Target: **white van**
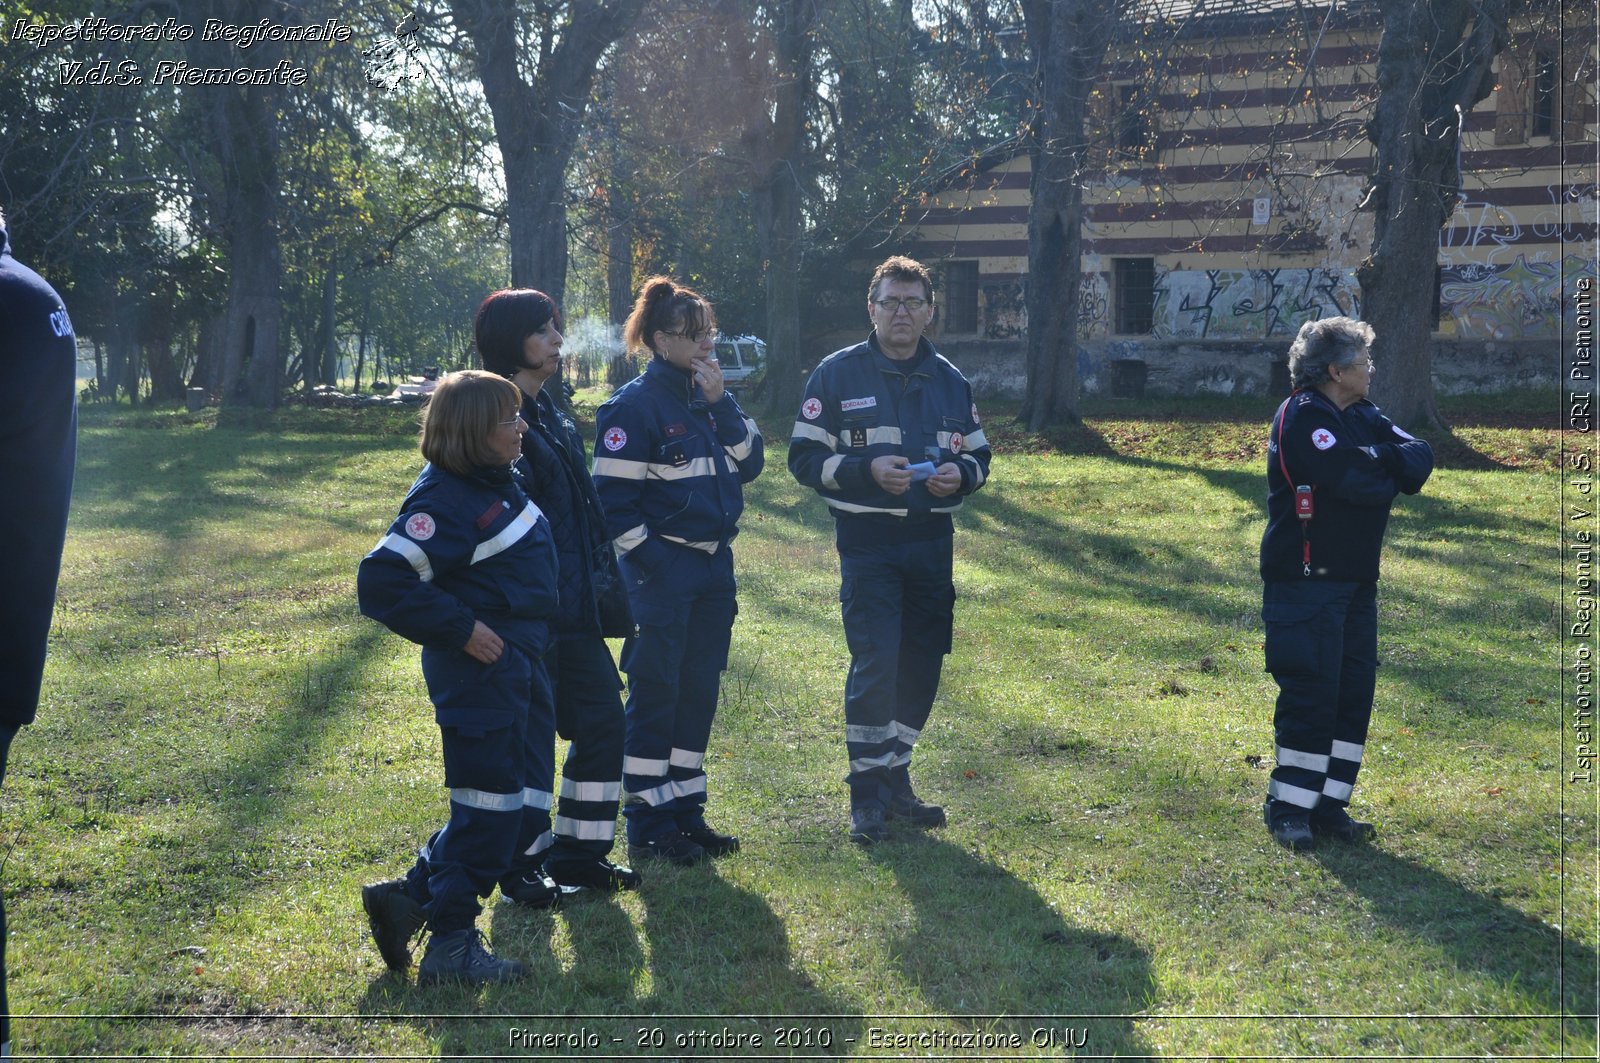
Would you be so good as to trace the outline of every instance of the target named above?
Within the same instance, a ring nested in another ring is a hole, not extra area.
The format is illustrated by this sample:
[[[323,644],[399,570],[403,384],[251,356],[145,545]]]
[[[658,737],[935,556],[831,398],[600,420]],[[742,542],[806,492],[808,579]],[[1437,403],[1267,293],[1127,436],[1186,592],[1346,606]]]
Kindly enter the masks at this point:
[[[766,344],[759,338],[749,335],[733,337],[724,335],[717,340],[714,354],[722,370],[725,385],[732,390],[737,391],[754,385],[765,365]]]

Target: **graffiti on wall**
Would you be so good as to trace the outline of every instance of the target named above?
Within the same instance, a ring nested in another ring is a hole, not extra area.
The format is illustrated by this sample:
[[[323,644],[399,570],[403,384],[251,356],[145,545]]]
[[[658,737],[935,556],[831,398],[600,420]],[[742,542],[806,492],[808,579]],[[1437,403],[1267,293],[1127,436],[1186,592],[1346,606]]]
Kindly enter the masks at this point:
[[[1158,338],[1258,339],[1293,336],[1304,322],[1332,315],[1360,316],[1360,291],[1353,270],[1334,268],[1158,271],[1155,277],[1151,336]],[[1558,336],[1563,313],[1571,310],[1562,297],[1577,276],[1596,276],[1593,260],[1571,255],[1557,263],[1519,254],[1511,264],[1462,264],[1441,268],[1439,333],[1454,339],[1501,340]],[[991,339],[1020,338],[1026,334],[1026,307],[1021,283],[984,287],[984,335]],[[1079,336],[1086,340],[1111,336],[1113,304],[1109,274],[1091,270],[1083,274],[1079,294]]]
[[[1004,284],[986,285],[981,288],[981,301],[979,311],[982,323],[982,334],[989,339],[1009,339],[1020,338],[1026,334],[1027,317],[1024,286],[1019,281]]]
[[[1456,255],[1470,254],[1476,263],[1460,263],[1461,268],[1477,265],[1507,265],[1515,245],[1531,237],[1543,242],[1558,240],[1569,245],[1583,242],[1587,237],[1600,193],[1600,185],[1555,185],[1546,186],[1549,205],[1537,211],[1519,210],[1463,197],[1448,225],[1440,233],[1440,261],[1453,266]]]
[[[1304,322],[1327,316],[1357,314],[1360,294],[1350,270],[1313,268],[1305,269],[1195,270],[1158,272],[1155,285],[1152,335],[1164,338],[1259,338],[1294,334]]]
[[[1569,285],[1576,276],[1594,274],[1592,263],[1572,255],[1560,263],[1532,260],[1520,254],[1511,265],[1466,264],[1442,268],[1440,331],[1445,335],[1460,338],[1497,340],[1557,336],[1563,309],[1563,271]]]

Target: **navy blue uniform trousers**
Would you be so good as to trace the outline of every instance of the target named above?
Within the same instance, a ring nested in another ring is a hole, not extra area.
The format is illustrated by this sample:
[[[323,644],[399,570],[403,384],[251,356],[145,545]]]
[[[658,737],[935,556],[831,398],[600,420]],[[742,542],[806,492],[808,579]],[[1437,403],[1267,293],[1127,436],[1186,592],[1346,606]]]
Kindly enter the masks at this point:
[[[737,611],[733,556],[725,545],[714,554],[670,543],[671,555],[641,581],[625,556],[623,561],[637,633],[624,644],[620,663],[628,678],[624,764],[625,815],[630,843],[643,844],[703,823],[707,784],[703,764],[719,694],[721,673],[727,666],[732,627]]]
[[[545,659],[555,698],[556,733],[570,743],[564,763],[552,845],[541,855],[547,866],[565,863],[591,863],[606,856],[613,848],[621,787],[619,767],[623,756],[624,714],[620,692],[623,686],[606,642],[597,636],[558,640]]]
[[[909,790],[909,766],[912,749],[929,716],[939,684],[944,657],[952,648],[954,597],[952,536],[946,534],[935,539],[890,545],[842,547],[840,599],[847,644],[852,658],[845,690],[846,734],[852,807],[885,806],[894,795]]]
[[[1274,581],[1264,584],[1265,665],[1281,689],[1275,707],[1276,764],[1269,785],[1269,817],[1347,807],[1359,770],[1372,712],[1377,661],[1376,582]]]
[[[463,652],[423,648],[423,668],[440,728],[446,787],[450,788],[449,820],[421,849],[418,860],[406,876],[406,892],[425,906],[430,931],[443,934],[471,927],[482,909],[479,898],[487,897],[501,880],[517,872],[539,837],[549,830],[548,810],[542,818],[526,804],[542,790],[547,806],[553,773],[554,708],[545,667],[508,641],[498,662],[484,666]],[[542,787],[524,785],[542,778]]]

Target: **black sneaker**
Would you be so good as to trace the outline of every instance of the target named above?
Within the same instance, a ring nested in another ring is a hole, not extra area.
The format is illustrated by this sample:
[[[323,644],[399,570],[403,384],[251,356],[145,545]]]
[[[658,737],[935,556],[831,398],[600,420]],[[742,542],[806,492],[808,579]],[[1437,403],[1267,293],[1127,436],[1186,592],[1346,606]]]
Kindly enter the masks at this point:
[[[1317,810],[1309,815],[1309,829],[1314,836],[1331,838],[1339,841],[1353,843],[1362,842],[1374,836],[1376,828],[1370,823],[1353,819],[1342,806],[1331,810]]]
[[[703,822],[688,828],[683,828],[680,832],[683,836],[701,847],[711,857],[720,857],[739,851],[740,843],[738,837],[717,832]]]
[[[1263,807],[1264,820],[1274,841],[1285,848],[1294,851],[1306,851],[1314,848],[1314,843],[1309,814],[1303,811],[1280,813],[1276,818],[1272,814],[1272,803],[1270,799]]]
[[[544,871],[537,869],[514,875],[500,884],[502,897],[505,902],[532,909],[548,908],[558,904],[561,894],[555,881]]]
[[[690,867],[709,859],[709,855],[703,847],[677,831],[656,840],[640,844],[629,844],[627,853],[634,864],[655,860],[664,861],[680,867]]]
[[[403,880],[392,880],[366,885],[361,890],[362,905],[369,919],[369,926],[375,943],[386,965],[390,970],[404,972],[409,968],[412,958],[410,944],[427,922],[424,907],[406,893]]]
[[[849,838],[851,842],[864,846],[872,846],[887,839],[887,829],[884,810],[875,805],[852,809],[850,816]]]
[[[418,968],[417,985],[424,986],[445,982],[461,982],[478,985],[515,981],[525,976],[527,970],[520,962],[498,959],[488,950],[478,929],[473,928],[444,934],[432,934],[427,950]]]
[[[909,789],[892,797],[884,813],[884,818],[889,821],[901,820],[920,828],[942,827],[947,824],[947,818],[943,807],[926,803]]]
[[[587,890],[606,892],[629,891],[639,889],[643,877],[634,869],[601,858],[591,861],[566,861],[549,863],[546,867],[546,873],[554,880],[562,895],[568,896]]]

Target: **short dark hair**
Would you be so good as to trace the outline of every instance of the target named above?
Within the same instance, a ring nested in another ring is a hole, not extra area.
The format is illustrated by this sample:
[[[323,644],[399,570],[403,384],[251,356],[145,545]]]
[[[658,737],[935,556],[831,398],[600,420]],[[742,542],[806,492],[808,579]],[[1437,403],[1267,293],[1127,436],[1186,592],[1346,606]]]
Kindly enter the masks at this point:
[[[469,475],[476,469],[489,467],[500,463],[489,447],[490,438],[501,421],[517,415],[522,397],[518,388],[502,375],[479,370],[464,370],[448,374],[439,381],[423,412],[420,448],[425,460],[458,475]]]
[[[654,350],[651,340],[657,331],[675,331],[702,332],[716,327],[715,315],[709,301],[694,291],[665,276],[655,276],[644,281],[632,312],[625,323],[623,336],[627,351]]]
[[[562,326],[560,311],[549,296],[535,289],[504,289],[492,293],[484,299],[477,310],[474,329],[475,343],[485,370],[508,378],[524,367],[524,342],[528,336],[538,332],[553,320],[559,330]]]
[[[886,279],[905,282],[920,282],[924,288],[925,297],[930,303],[934,301],[934,289],[932,277],[927,267],[918,261],[905,256],[892,256],[879,265],[873,273],[869,287],[869,303],[878,299],[879,284]]]
[[[1301,327],[1288,352],[1288,365],[1292,386],[1298,389],[1314,387],[1331,379],[1330,366],[1347,367],[1369,349],[1375,337],[1375,332],[1370,324],[1348,317],[1336,316],[1306,322]]]

